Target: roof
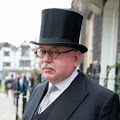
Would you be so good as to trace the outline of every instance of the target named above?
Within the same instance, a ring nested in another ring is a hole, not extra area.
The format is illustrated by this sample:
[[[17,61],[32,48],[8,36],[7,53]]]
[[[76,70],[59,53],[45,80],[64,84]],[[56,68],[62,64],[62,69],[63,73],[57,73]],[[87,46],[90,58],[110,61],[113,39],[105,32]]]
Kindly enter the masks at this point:
[[[7,42],[2,42],[4,43],[0,43],[0,49],[2,49],[2,47],[9,47],[13,49],[11,50],[16,50],[17,48],[11,44]]]

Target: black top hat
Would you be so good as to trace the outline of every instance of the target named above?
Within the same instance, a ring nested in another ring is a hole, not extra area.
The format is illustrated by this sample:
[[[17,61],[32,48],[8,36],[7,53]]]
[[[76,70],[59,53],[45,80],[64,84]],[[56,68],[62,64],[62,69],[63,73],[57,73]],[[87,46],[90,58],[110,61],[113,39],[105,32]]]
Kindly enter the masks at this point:
[[[74,48],[78,50],[82,53],[83,53],[87,52],[87,48],[79,43],[79,37],[82,23],[83,17],[83,16],[75,12],[61,9],[56,9],[57,8],[53,9],[46,9],[42,11],[41,29],[40,35],[39,42],[37,42],[31,41],[30,43],[38,45],[58,45],[70,47]]]

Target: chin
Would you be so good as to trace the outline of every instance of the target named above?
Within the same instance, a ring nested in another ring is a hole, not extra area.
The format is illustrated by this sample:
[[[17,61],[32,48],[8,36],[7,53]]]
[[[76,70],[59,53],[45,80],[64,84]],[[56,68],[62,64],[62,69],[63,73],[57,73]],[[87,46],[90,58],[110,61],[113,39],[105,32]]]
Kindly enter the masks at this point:
[[[43,76],[46,80],[50,81],[54,81],[55,80],[55,76],[54,75],[50,75],[46,74],[48,75],[44,74],[46,75],[43,74]]]

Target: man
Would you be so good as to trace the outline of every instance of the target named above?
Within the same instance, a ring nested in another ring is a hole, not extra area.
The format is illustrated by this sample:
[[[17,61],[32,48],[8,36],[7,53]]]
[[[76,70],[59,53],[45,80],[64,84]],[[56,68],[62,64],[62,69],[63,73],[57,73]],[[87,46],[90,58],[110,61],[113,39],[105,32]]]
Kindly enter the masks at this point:
[[[46,9],[42,11],[42,16],[41,31],[40,36],[39,43],[32,41],[31,43],[38,45],[39,47],[35,52],[39,58],[39,68],[40,72],[47,81],[43,83],[38,85],[32,90],[31,95],[29,101],[26,106],[23,117],[23,120],[119,120],[119,110],[120,108],[118,96],[117,94],[97,84],[90,80],[81,72],[78,73],[76,69],[79,63],[81,58],[81,54],[87,52],[87,48],[79,43],[79,38],[82,21],[83,17],[79,14],[72,11],[65,10],[59,9]],[[50,86],[54,86],[53,88]],[[49,89],[48,91],[47,93],[47,89]]]

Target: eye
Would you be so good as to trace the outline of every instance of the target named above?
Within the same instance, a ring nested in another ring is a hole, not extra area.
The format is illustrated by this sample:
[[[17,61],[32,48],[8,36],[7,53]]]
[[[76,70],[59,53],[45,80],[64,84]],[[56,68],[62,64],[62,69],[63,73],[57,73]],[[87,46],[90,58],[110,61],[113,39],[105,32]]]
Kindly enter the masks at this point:
[[[37,51],[37,55],[40,57],[46,54],[46,51],[41,49],[38,49]]]
[[[55,55],[59,53],[56,51],[50,51],[51,56],[52,55]]]
[[[40,50],[41,55],[42,54],[46,54],[46,51],[44,50]]]
[[[49,52],[50,56],[53,58],[57,58],[59,55],[59,51],[55,48],[51,48]]]

